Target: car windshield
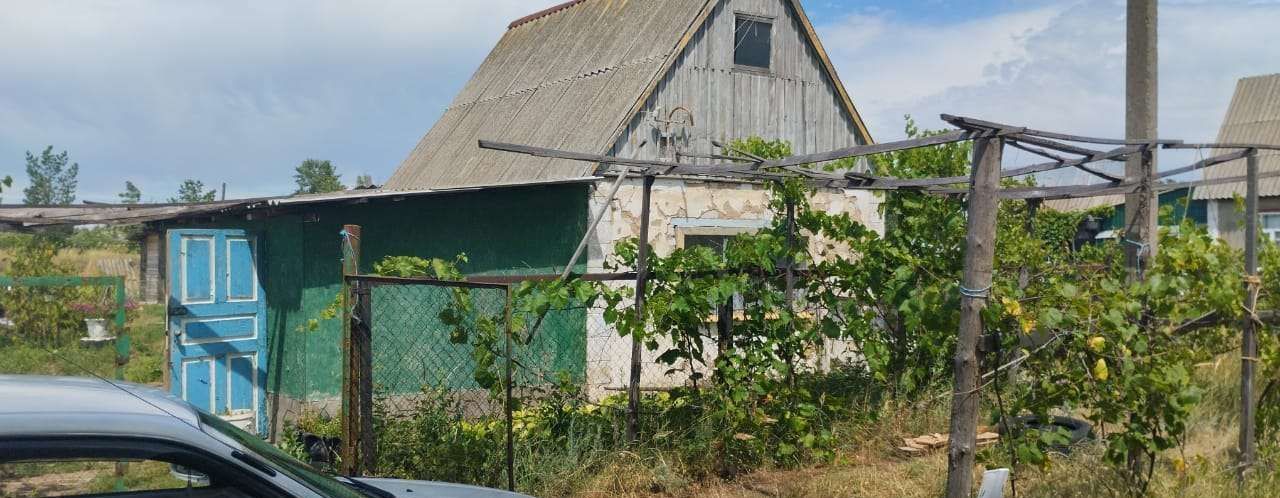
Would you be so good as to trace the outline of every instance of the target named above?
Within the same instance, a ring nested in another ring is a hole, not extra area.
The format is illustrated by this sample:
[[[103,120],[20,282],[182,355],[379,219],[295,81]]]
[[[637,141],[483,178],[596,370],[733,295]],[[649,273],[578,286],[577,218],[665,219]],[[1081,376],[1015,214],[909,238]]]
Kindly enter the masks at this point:
[[[259,457],[273,464],[276,469],[292,477],[322,495],[337,498],[368,498],[349,486],[288,455],[257,436],[248,433],[216,416],[201,412],[199,414],[203,429],[207,432],[216,432],[215,437],[220,434],[237,442]]]

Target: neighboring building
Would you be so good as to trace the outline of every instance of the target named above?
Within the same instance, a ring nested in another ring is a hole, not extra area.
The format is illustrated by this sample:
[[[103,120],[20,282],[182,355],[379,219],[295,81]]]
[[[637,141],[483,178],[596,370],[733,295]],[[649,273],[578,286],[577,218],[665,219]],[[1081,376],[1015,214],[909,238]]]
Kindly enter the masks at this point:
[[[336,407],[341,381],[341,328],[337,320],[322,321],[313,332],[306,325],[333,301],[341,288],[339,232],[343,223],[363,226],[361,270],[390,254],[448,258],[465,251],[471,261],[462,269],[471,274],[558,273],[585,234],[590,216],[603,205],[611,178],[596,177],[596,165],[478,149],[478,138],[626,157],[707,162],[716,149],[711,142],[753,136],[790,141],[797,155],[868,143],[872,141],[797,0],[574,0],[515,21],[448,108],[381,189],[212,203],[201,206],[102,208],[117,218],[147,222],[152,232],[167,235],[147,238],[145,270],[166,268],[169,309],[172,390],[203,407],[264,431],[310,406]],[[663,178],[654,187],[649,232],[656,253],[663,254],[682,244],[715,244],[733,234],[757,229],[770,223],[767,191],[758,183],[701,178]],[[600,310],[566,310],[553,314],[539,333],[559,339],[550,359],[597,396],[624,385],[631,342],[605,327]],[[618,241],[639,235],[639,179],[623,185],[606,218],[590,236],[590,253],[574,269],[599,272]],[[881,231],[876,195],[867,191],[823,190],[812,201],[819,208],[845,212]],[[421,327],[420,317],[379,316],[375,302],[375,327]],[[664,367],[646,367],[646,385],[671,385],[684,379],[663,376]],[[384,345],[374,342],[375,368],[409,368],[397,362],[380,360]]]
[[[1210,233],[1238,249],[1244,246],[1243,226],[1244,220],[1243,206],[1237,204],[1236,197],[1243,197],[1245,193],[1244,181],[1179,189],[1160,193],[1159,202],[1162,212],[1167,209],[1169,215],[1160,217],[1161,226],[1178,225],[1184,216],[1199,224],[1206,225]],[[1215,142],[1230,143],[1280,144],[1280,73],[1243,78],[1239,80]],[[1259,230],[1272,240],[1280,241],[1280,178],[1264,178],[1259,181]],[[1115,206],[1114,214],[1104,225],[1104,236],[1122,228],[1124,216],[1124,196],[1112,196],[1048,201],[1047,206],[1061,211],[1082,210],[1103,206]],[[1204,169],[1204,179],[1245,176],[1246,160],[1240,159]],[[1259,150],[1259,170],[1263,173],[1280,170],[1280,151]],[[1232,150],[1208,150],[1203,153],[1204,158],[1226,153]]]
[[[1216,142],[1224,143],[1280,144],[1280,73],[1242,78],[1238,81],[1234,95],[1224,118]],[[1212,231],[1231,245],[1241,249],[1244,244],[1242,207],[1237,207],[1234,197],[1245,195],[1246,187],[1243,182],[1196,187],[1193,197],[1209,203],[1208,222]],[[1260,219],[1259,230],[1274,240],[1280,241],[1280,178],[1259,179],[1259,207]],[[1246,161],[1241,159],[1208,168],[1205,174],[1205,179],[1245,176]],[[1263,173],[1280,170],[1280,151],[1259,150],[1259,170]],[[1205,151],[1206,157],[1231,151]]]

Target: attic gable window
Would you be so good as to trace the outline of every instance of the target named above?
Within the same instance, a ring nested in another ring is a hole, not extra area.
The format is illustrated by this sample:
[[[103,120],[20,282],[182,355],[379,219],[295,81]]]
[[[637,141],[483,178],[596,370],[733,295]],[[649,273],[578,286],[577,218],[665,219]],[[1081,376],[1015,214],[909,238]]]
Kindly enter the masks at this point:
[[[735,66],[749,69],[766,70],[770,69],[771,53],[771,37],[772,19],[740,14],[736,18],[735,32],[734,61]]]

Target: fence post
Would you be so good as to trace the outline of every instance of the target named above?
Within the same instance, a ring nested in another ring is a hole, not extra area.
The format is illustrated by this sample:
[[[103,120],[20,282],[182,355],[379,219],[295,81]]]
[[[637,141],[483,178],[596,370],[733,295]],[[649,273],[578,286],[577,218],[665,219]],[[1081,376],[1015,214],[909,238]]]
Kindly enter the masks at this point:
[[[362,474],[376,474],[376,442],[373,432],[373,409],[372,336],[371,283],[357,279],[352,286],[356,297],[351,326],[352,330],[352,346],[356,353],[354,358],[357,362],[358,390],[356,398],[358,411],[359,453]]]
[[[356,354],[352,326],[354,302],[352,298],[351,285],[346,277],[358,274],[358,268],[360,249],[361,227],[357,225],[344,225],[341,232],[341,246],[343,317],[343,338],[342,342],[343,366],[341,412],[342,439],[341,456],[341,472],[346,475],[359,475],[359,437],[358,378]]]
[[[504,336],[505,334],[505,363],[504,367],[505,391],[504,407],[506,422],[506,459],[507,487],[509,491],[515,491],[514,474],[513,412],[512,323],[512,285],[507,285],[505,289],[506,297],[504,313],[505,317]]]
[[[1256,331],[1257,326],[1256,303],[1261,282],[1257,272],[1258,264],[1257,242],[1258,236],[1258,158],[1256,149],[1249,149],[1247,157],[1247,171],[1244,269],[1245,281],[1244,285],[1245,295],[1244,305],[1246,312],[1242,326],[1241,365],[1241,412],[1239,442],[1240,457],[1238,479],[1242,485],[1247,472],[1254,462],[1255,445],[1254,436],[1255,427],[1254,384],[1254,377],[1258,351]]]
[[[645,294],[647,286],[648,258],[649,254],[648,228],[650,219],[650,204],[652,187],[655,181],[655,176],[647,175],[643,177],[642,204],[640,224],[639,245],[637,252],[635,302],[635,311],[640,328],[644,326],[644,314]],[[626,426],[626,437],[628,442],[633,443],[638,441],[639,388],[641,373],[641,342],[638,336],[641,331],[637,330],[632,332],[632,346],[630,364],[630,378],[628,386],[628,406]]]
[[[982,328],[981,312],[990,293],[995,242],[998,201],[997,189],[1000,176],[1003,138],[976,139],[973,152],[974,162],[968,197],[968,215],[966,245],[961,286],[961,313],[958,338],[953,362],[954,385],[950,425],[950,438],[948,456],[947,498],[966,498],[970,496],[973,482],[973,469],[975,454],[979,396],[977,392],[978,372],[977,352]]]

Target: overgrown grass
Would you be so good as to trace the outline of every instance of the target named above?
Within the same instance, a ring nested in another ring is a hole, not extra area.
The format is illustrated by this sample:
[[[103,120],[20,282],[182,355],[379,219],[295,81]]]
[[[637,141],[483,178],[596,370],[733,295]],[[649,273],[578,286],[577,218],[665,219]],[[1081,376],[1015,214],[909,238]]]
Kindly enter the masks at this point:
[[[620,441],[621,407],[575,408],[518,431],[516,449],[518,489],[536,496],[603,497],[817,497],[840,496],[893,497],[929,497],[941,495],[946,481],[946,452],[939,450],[921,457],[907,457],[897,451],[903,437],[947,431],[950,404],[942,389],[913,402],[881,398],[870,383],[846,373],[842,376],[815,377],[813,386],[834,394],[834,404],[844,404],[828,422],[838,442],[832,458],[797,461],[785,464],[765,462],[753,471],[727,477],[717,473],[715,426],[699,419],[676,420],[647,414],[641,445],[629,446]],[[1158,455],[1148,493],[1153,496],[1273,496],[1280,483],[1280,446],[1263,443],[1259,463],[1241,494],[1235,479],[1236,443],[1238,423],[1238,362],[1229,355],[1197,367],[1194,378],[1205,393],[1191,420],[1188,435],[1180,447]],[[471,481],[499,486],[501,445],[500,422],[469,422],[436,415],[429,424],[420,418],[410,433],[408,427],[385,427],[379,435],[402,447],[398,453],[384,453],[382,462],[411,455],[419,459],[418,473],[384,467],[382,473],[396,476],[458,480],[461,467],[471,466]],[[1102,459],[1103,443],[1095,441],[1076,446],[1070,455],[1054,455],[1045,468],[1019,467],[1016,473],[1019,497],[1067,497],[1126,496],[1127,482]],[[975,483],[986,468],[1009,466],[1007,448],[998,445],[979,452]],[[645,412],[664,409],[653,395],[646,397]],[[455,449],[447,454],[436,451],[446,446]],[[454,467],[438,463],[448,459]]]
[[[915,404],[884,403],[867,407],[868,417],[837,422],[837,437],[841,442],[833,462],[789,468],[767,467],[731,480],[715,479],[691,480],[684,477],[681,468],[671,466],[663,452],[621,452],[602,457],[608,462],[598,469],[565,474],[558,485],[529,490],[540,496],[607,497],[611,498],[716,496],[725,498],[858,496],[863,497],[930,497],[942,495],[946,478],[946,451],[937,451],[921,457],[906,457],[896,452],[902,437],[947,430],[948,400],[931,399]],[[1235,479],[1236,446],[1238,425],[1238,361],[1227,355],[1214,362],[1197,366],[1196,383],[1205,390],[1203,401],[1196,407],[1186,441],[1180,447],[1157,456],[1149,491],[1150,496],[1245,497],[1275,496],[1280,486],[1280,448],[1273,443],[1261,445],[1260,461],[1242,490]],[[1103,446],[1096,441],[1075,447],[1070,455],[1055,455],[1045,469],[1019,468],[1017,475],[1018,496],[1027,498],[1125,496],[1127,484],[1102,458]],[[974,482],[985,469],[1009,465],[1005,447],[996,446],[980,452]]]
[[[111,379],[114,375],[116,354],[113,343],[90,345],[76,341],[49,348],[23,341],[19,334],[0,334],[0,373],[54,375],[87,376],[91,373]],[[156,384],[161,382],[164,368],[165,326],[165,307],[161,305],[143,305],[125,326],[131,338],[131,354],[124,370],[125,381]]]

